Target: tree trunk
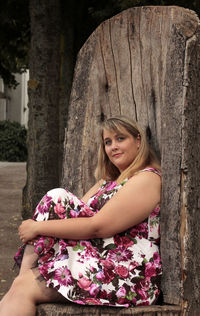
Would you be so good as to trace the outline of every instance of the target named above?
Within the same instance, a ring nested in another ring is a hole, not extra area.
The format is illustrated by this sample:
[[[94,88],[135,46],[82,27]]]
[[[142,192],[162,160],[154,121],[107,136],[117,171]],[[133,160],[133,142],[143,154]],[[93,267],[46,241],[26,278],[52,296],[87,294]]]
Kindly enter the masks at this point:
[[[65,141],[65,152],[62,184],[80,197],[95,181],[93,173],[97,160],[98,137],[99,125],[104,118],[117,114],[127,115],[138,121],[146,132],[152,146],[161,154],[162,164],[163,185],[161,219],[161,251],[163,263],[163,276],[162,283],[164,302],[171,304],[180,304],[186,315],[194,316],[198,315],[200,303],[199,293],[200,287],[200,272],[199,268],[200,256],[198,249],[198,242],[200,238],[200,231],[197,226],[200,221],[199,202],[200,176],[200,105],[200,80],[199,76],[200,64],[199,54],[200,38],[199,20],[194,12],[178,7],[164,7],[160,6],[132,8],[102,23],[89,38],[81,50],[77,61],[70,102],[68,125]]]
[[[23,218],[31,217],[34,209],[45,192],[54,187],[58,187],[60,183],[62,169],[64,136],[67,118],[68,105],[72,82],[76,55],[79,48],[82,42],[82,26],[85,22],[84,18],[86,13],[87,1],[79,1],[78,11],[77,8],[77,3],[72,0],[67,1],[61,0],[46,0],[42,1],[38,0],[34,1],[30,0],[31,36],[30,63],[29,100],[28,152],[27,175],[27,182],[23,194]]]
[[[48,188],[52,188],[58,185],[59,177],[58,167],[59,157],[59,89],[60,59],[60,10],[59,1],[53,0],[48,1],[30,0],[31,36],[30,65],[30,78],[28,86],[29,102],[28,148],[27,179],[23,201],[23,214],[25,218],[31,215],[36,204]]]

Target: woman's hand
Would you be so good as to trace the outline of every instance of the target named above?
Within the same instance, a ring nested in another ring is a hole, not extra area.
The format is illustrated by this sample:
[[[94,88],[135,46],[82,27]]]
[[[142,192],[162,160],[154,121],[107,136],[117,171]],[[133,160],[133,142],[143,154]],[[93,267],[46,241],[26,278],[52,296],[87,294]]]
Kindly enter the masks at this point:
[[[24,221],[23,221],[21,225],[19,227],[18,232],[20,239],[23,243],[25,243],[34,239],[37,235],[37,229],[36,231],[37,222],[33,220],[29,219]]]

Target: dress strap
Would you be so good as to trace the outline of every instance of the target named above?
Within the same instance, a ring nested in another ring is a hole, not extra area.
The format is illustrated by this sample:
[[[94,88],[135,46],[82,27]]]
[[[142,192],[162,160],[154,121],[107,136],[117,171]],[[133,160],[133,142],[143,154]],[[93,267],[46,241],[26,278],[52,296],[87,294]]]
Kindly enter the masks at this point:
[[[155,173],[160,176],[161,176],[161,173],[158,169],[150,167],[148,168],[146,168],[139,171],[140,172],[148,171],[151,172]]]

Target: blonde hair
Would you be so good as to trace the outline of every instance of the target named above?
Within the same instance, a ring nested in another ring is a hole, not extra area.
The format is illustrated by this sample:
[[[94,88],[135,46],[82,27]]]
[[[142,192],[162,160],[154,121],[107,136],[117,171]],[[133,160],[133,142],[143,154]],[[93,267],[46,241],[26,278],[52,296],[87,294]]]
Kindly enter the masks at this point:
[[[95,172],[95,176],[97,180],[102,179],[109,181],[117,180],[117,183],[121,183],[124,179],[129,178],[139,171],[146,167],[146,166],[150,166],[160,170],[160,164],[155,154],[149,146],[147,142],[145,134],[138,124],[130,119],[124,116],[116,116],[108,119],[102,123],[100,133],[100,143],[98,155],[98,160],[97,167]],[[105,129],[110,131],[121,132],[122,126],[136,139],[139,135],[141,141],[137,156],[133,161],[121,174],[117,167],[110,161],[105,151],[103,133]]]

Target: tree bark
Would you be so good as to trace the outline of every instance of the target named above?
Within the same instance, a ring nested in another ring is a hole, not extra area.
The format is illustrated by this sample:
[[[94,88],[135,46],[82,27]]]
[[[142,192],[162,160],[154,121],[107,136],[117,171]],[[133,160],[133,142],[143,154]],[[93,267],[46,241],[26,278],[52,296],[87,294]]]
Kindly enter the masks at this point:
[[[85,18],[87,1],[79,1],[79,10],[77,10],[77,3],[72,0],[67,1],[61,0],[42,1],[38,0],[34,1],[30,0],[31,36],[30,61],[29,102],[28,150],[27,179],[23,194],[23,218],[27,218],[31,217],[34,209],[44,193],[50,189],[59,186],[62,172],[64,134],[67,121],[67,116],[69,99],[73,77],[73,73],[77,51],[79,49],[83,39],[83,34],[82,27],[85,22]]]
[[[80,51],[76,66],[69,108],[68,126],[65,139],[65,152],[62,184],[80,197],[95,181],[93,173],[97,161],[98,137],[99,125],[104,118],[117,114],[127,115],[138,121],[146,132],[151,145],[161,154],[163,183],[161,219],[161,251],[163,263],[163,276],[162,283],[164,302],[171,304],[181,304],[183,310],[191,316],[198,315],[200,279],[199,263],[200,259],[200,253],[197,249],[200,231],[197,227],[199,222],[200,152],[200,111],[199,102],[200,98],[199,79],[200,62],[199,55],[199,20],[195,13],[186,9],[174,6],[168,7],[159,6],[132,8],[123,12],[101,24],[90,37]]]
[[[30,0],[31,36],[30,63],[30,78],[28,86],[29,102],[28,144],[27,181],[23,196],[23,217],[30,217],[37,203],[48,188],[52,188],[58,185],[59,177],[58,167],[59,157],[59,102],[59,85],[60,63],[60,10],[59,1],[53,0],[48,1]]]

